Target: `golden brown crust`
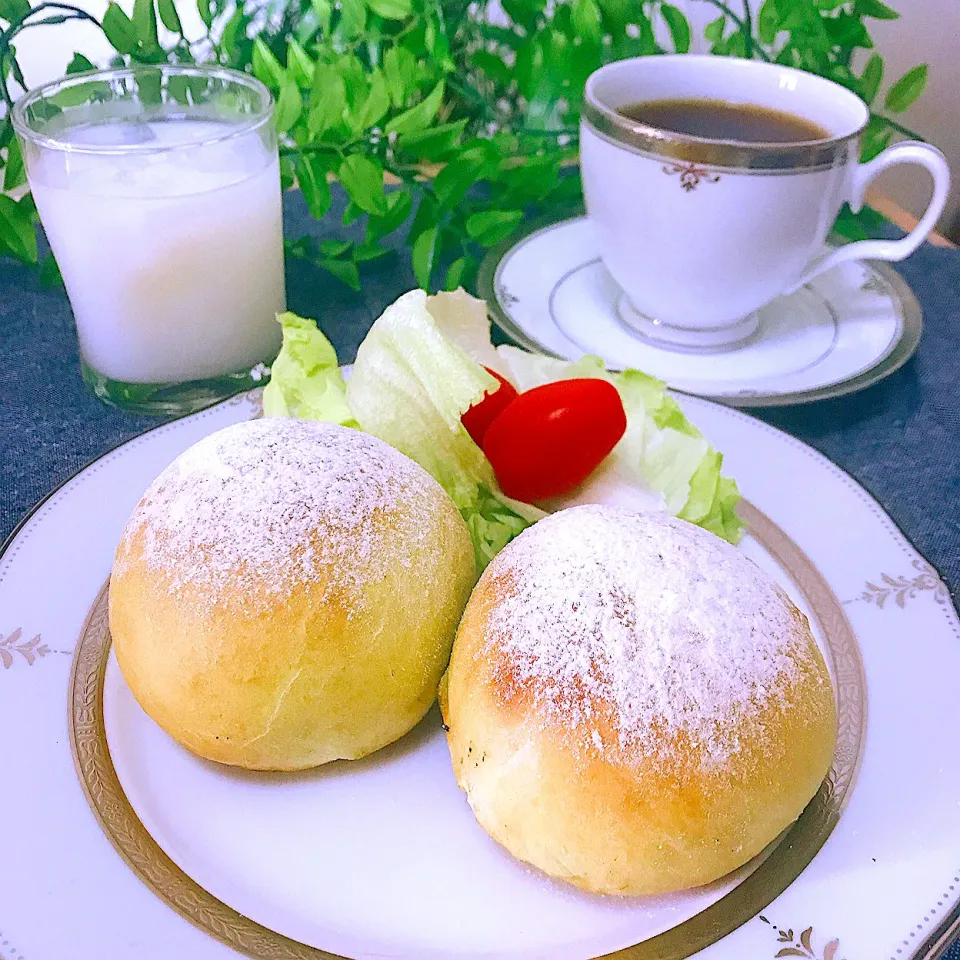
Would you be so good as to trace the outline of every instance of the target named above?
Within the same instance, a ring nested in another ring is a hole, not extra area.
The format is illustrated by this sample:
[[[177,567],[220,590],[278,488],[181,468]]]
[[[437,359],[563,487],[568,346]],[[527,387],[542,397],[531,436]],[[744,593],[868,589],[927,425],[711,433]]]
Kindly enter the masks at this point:
[[[195,753],[212,760],[255,769],[295,770],[339,759],[357,759],[399,738],[420,720],[434,700],[437,683],[447,663],[456,625],[475,578],[472,544],[463,519],[441,488],[432,481],[415,495],[426,499],[429,529],[423,529],[423,510],[399,506],[381,511],[373,527],[379,575],[365,582],[343,581],[332,561],[307,582],[292,582],[279,592],[272,582],[260,590],[249,587],[253,576],[244,577],[245,589],[218,590],[215,604],[205,583],[179,583],[175,572],[148,562],[146,555],[147,528],[134,527],[120,546],[110,588],[110,625],[119,665],[140,705],[163,729]],[[324,540],[334,534],[319,515],[304,547],[323,557]],[[349,540],[350,532],[339,526],[334,535]]]
[[[756,855],[800,814],[817,790],[831,762],[836,736],[836,707],[828,672],[804,617],[782,593],[796,631],[796,671],[778,694],[735,717],[740,749],[722,765],[705,764],[702,744],[662,731],[657,755],[621,740],[611,704],[591,699],[591,729],[569,728],[538,708],[539,683],[519,673],[501,644],[491,641],[490,620],[511,586],[489,568],[472,595],[459,628],[441,702],[456,777],[483,828],[515,856],[584,889],[607,894],[657,894],[707,883],[728,873]]]

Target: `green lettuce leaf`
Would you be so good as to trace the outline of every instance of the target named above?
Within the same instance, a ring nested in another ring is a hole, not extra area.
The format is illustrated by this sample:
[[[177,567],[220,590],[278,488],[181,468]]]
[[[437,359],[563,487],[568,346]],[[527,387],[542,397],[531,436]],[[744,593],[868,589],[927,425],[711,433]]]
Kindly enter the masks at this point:
[[[392,304],[375,323],[360,346],[347,387],[347,400],[362,429],[390,444],[423,466],[444,488],[459,509],[473,537],[478,568],[482,570],[495,554],[523,529],[544,514],[537,508],[510,500],[499,489],[489,461],[464,428],[459,417],[497,385],[496,379],[439,331],[423,291],[411,291]]]
[[[277,319],[283,329],[283,342],[281,350],[271,369],[271,380],[264,390],[263,400],[264,412],[266,416],[284,416],[328,422],[354,427],[359,426],[347,403],[346,386],[334,348],[312,320],[302,318],[290,312],[277,315]]]

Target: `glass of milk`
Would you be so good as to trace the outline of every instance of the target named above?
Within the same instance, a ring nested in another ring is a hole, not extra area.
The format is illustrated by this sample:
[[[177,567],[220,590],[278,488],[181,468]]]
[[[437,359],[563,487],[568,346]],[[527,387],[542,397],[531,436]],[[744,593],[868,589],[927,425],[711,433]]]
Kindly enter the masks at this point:
[[[67,77],[29,92],[15,106],[11,117],[20,141],[37,210],[63,278],[76,320],[83,376],[101,400],[139,412],[185,413],[254,384],[279,350],[281,335],[275,314],[285,309],[280,179],[272,97],[266,87],[248,75],[218,67],[155,65],[110,70]]]

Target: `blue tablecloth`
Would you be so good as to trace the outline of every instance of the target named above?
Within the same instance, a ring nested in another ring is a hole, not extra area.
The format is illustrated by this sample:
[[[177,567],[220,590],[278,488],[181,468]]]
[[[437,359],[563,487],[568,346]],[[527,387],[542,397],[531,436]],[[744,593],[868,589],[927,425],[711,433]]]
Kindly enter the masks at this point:
[[[805,406],[757,411],[757,416],[812,445],[857,479],[881,503],[916,547],[940,571],[956,603],[960,592],[960,251],[926,245],[898,268],[919,297],[926,327],[917,354],[899,372],[859,394]],[[155,419],[131,415],[103,405],[90,394],[80,378],[70,310],[63,291],[40,288],[35,271],[8,261],[0,263],[0,541],[39,499],[97,455],[159,422]],[[369,266],[360,294],[299,260],[288,264],[288,301],[290,309],[320,320],[344,363],[352,360],[368,327],[388,303],[416,284],[408,265],[398,257]],[[311,220],[298,193],[286,197],[285,222],[289,236],[341,234],[342,229],[333,217],[320,224]],[[960,946],[947,953],[948,960],[960,960]]]

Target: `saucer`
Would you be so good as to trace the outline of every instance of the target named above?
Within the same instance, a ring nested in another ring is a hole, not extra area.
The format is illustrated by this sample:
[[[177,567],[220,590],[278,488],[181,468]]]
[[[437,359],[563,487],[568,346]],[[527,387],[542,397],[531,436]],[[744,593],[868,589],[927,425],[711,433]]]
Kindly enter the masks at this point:
[[[911,356],[919,340],[923,321],[919,304],[904,280],[890,266],[873,261],[847,262],[822,275],[791,295],[780,297],[758,311],[758,323],[748,324],[744,337],[732,344],[704,350],[645,336],[630,303],[602,264],[588,218],[580,216],[546,225],[533,224],[525,238],[491,251],[481,268],[478,284],[499,328],[527,348],[572,360],[589,353],[601,357],[610,369],[635,367],[666,381],[672,389],[708,397],[734,406],[775,406],[808,402],[856,392],[894,372]]]

